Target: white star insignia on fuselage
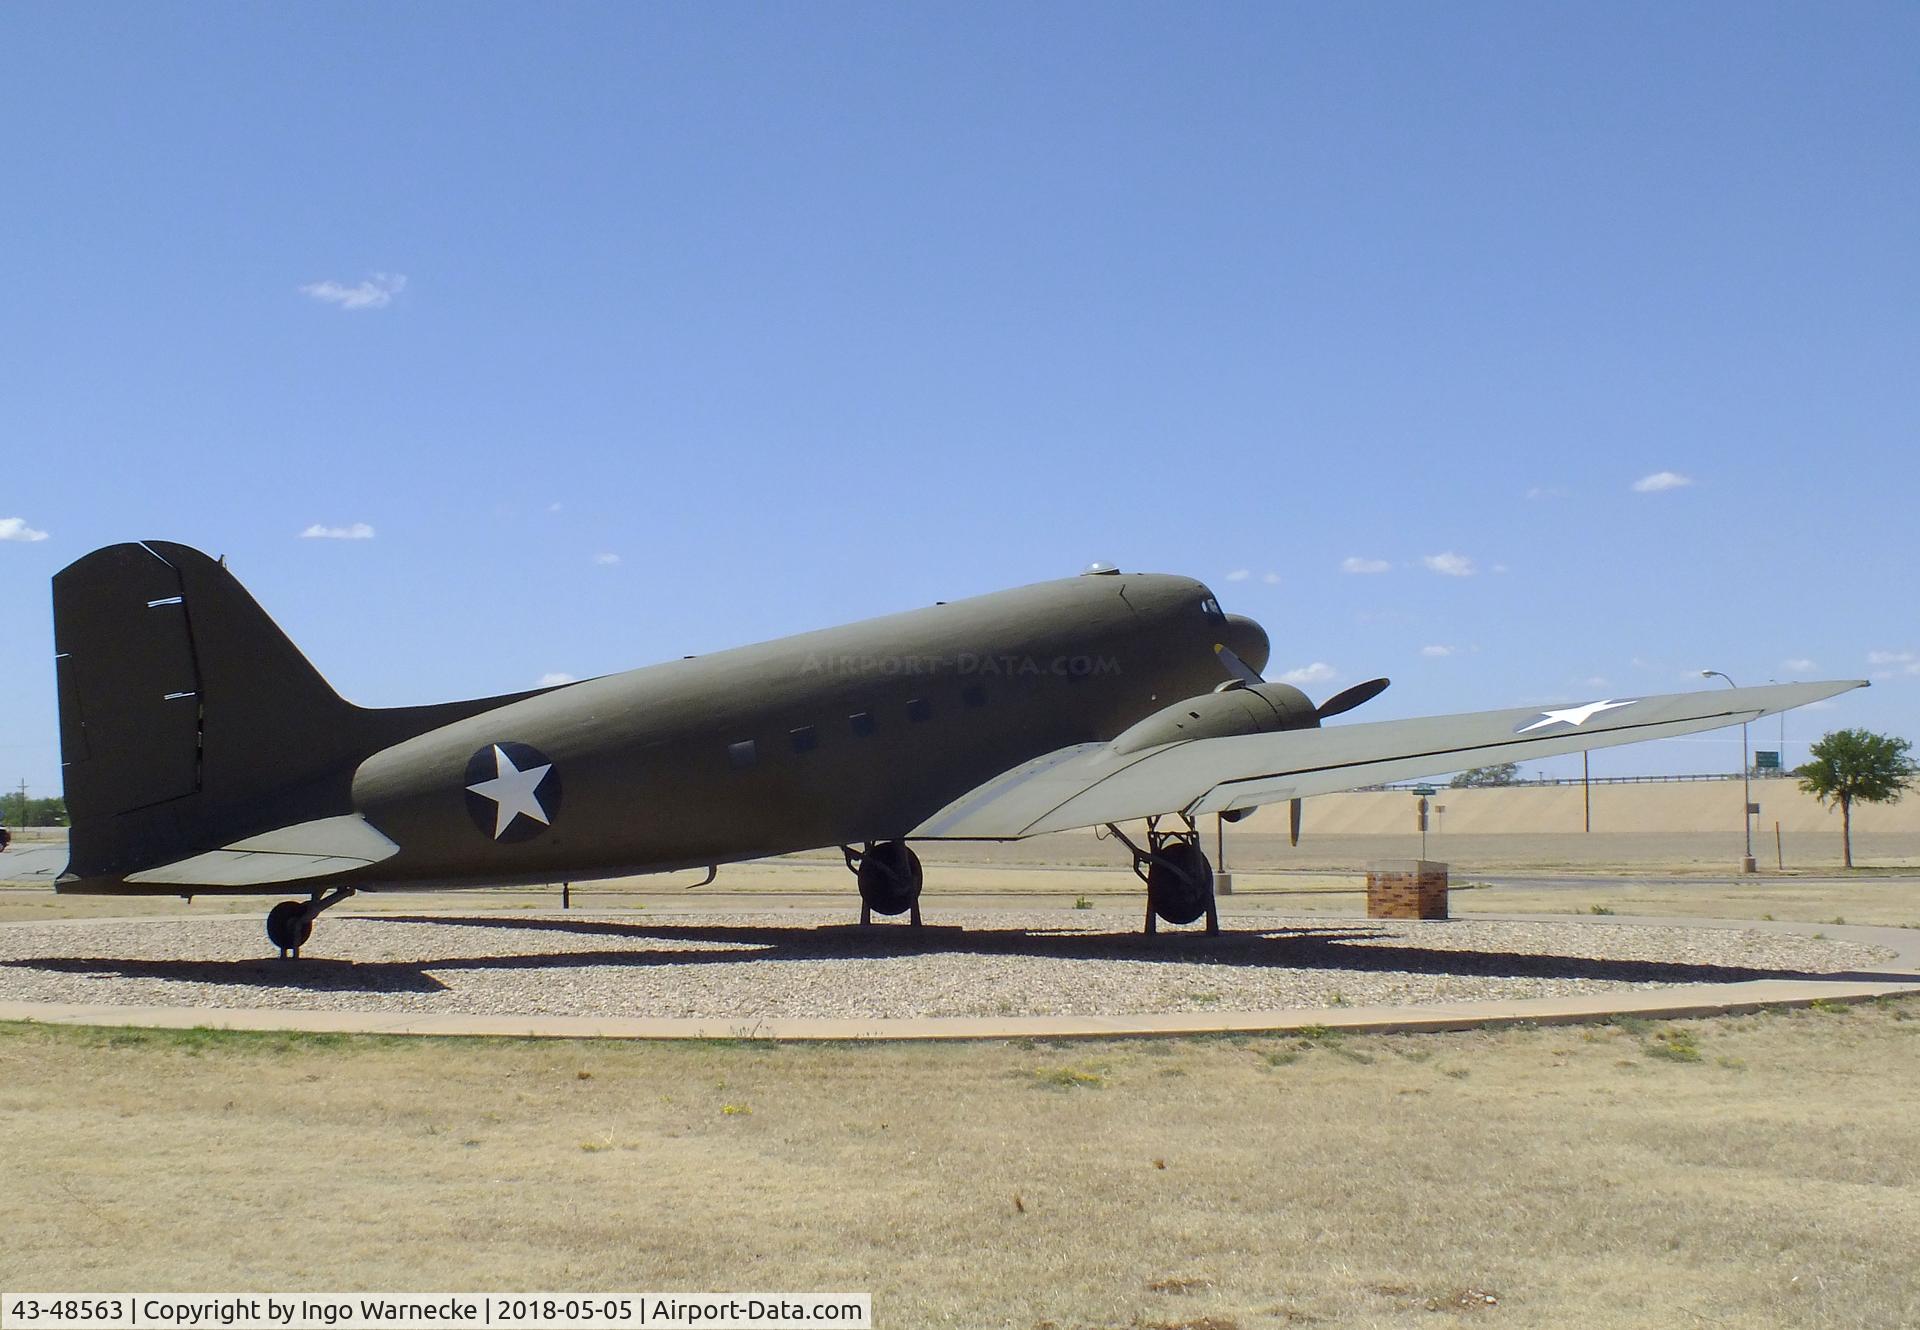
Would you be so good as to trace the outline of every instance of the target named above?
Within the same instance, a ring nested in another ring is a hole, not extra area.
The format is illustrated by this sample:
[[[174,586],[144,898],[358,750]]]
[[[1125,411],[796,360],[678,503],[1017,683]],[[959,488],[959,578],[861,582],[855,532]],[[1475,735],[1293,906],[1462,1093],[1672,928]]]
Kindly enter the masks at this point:
[[[1594,716],[1603,712],[1631,705],[1638,699],[1617,701],[1608,699],[1574,707],[1544,711],[1540,719],[1517,729],[1515,733],[1524,733],[1558,723],[1565,723],[1574,727],[1581,727]]]
[[[516,768],[512,760],[500,746],[494,744],[493,751],[496,763],[496,775],[494,779],[466,787],[469,791],[496,802],[496,825],[493,834],[496,840],[502,837],[517,815],[524,815],[541,823],[552,825],[535,792],[551,768],[551,763],[522,770]]]

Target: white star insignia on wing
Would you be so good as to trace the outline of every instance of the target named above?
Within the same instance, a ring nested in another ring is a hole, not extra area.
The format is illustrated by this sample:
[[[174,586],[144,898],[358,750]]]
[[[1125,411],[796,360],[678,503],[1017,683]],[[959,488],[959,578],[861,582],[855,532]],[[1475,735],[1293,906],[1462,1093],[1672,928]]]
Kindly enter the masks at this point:
[[[541,823],[551,825],[548,815],[536,796],[537,789],[551,768],[550,763],[522,771],[516,768],[512,760],[497,744],[493,748],[496,765],[496,778],[469,786],[469,791],[496,802],[496,826],[493,834],[496,841],[503,835],[517,815],[523,814]]]
[[[1517,729],[1515,733],[1524,733],[1558,723],[1565,723],[1575,727],[1582,726],[1594,716],[1603,712],[1631,705],[1638,699],[1620,700],[1607,699],[1578,706],[1561,709],[1544,711],[1540,719]]]

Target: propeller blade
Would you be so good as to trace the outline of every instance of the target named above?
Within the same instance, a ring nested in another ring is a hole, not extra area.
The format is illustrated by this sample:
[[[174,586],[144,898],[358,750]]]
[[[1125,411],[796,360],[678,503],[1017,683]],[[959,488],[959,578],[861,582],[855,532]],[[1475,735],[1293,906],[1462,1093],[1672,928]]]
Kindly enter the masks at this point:
[[[1260,674],[1249,666],[1229,647],[1222,643],[1215,643],[1214,649],[1222,665],[1233,678],[1244,684],[1251,685],[1264,682]]]
[[[1316,715],[1321,720],[1349,711],[1370,700],[1385,690],[1390,684],[1390,678],[1377,678],[1353,686],[1336,694],[1317,708]]]
[[[1303,800],[1297,797],[1289,801],[1289,820],[1290,844],[1297,847],[1299,843],[1302,823]]]

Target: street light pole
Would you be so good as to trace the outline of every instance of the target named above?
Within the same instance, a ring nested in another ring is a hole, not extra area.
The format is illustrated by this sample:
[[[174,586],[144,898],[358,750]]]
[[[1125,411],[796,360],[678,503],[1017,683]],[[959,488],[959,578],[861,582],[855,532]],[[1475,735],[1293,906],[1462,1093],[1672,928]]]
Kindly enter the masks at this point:
[[[1747,874],[1757,871],[1752,845],[1752,807],[1750,781],[1750,764],[1748,740],[1748,722],[1742,722],[1743,827],[1745,850],[1742,871]],[[1720,677],[1731,687],[1737,688],[1735,682],[1725,673],[1714,670],[1701,670],[1702,677]]]

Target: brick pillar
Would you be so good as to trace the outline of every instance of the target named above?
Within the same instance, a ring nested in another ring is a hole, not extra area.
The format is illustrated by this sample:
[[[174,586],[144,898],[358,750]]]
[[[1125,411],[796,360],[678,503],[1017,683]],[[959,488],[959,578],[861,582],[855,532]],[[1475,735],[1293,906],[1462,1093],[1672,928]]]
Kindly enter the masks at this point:
[[[1367,871],[1367,916],[1373,918],[1444,920],[1448,918],[1448,864],[1423,860],[1390,860],[1371,863]]]

